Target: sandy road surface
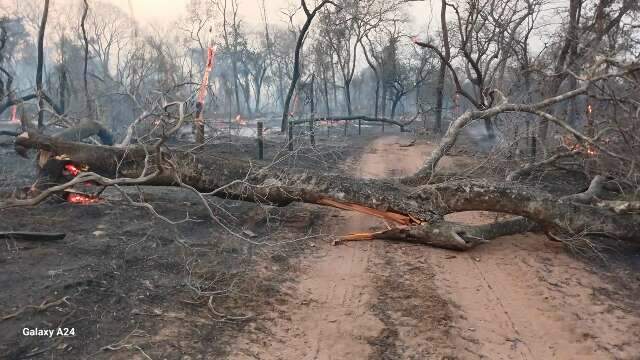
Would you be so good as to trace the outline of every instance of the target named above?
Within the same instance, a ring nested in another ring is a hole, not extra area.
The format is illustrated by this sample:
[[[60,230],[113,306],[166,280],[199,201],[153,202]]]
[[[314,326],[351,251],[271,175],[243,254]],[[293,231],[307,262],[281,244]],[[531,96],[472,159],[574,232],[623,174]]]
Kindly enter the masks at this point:
[[[581,262],[568,255],[562,247],[538,235],[526,234],[502,238],[470,252],[458,253],[414,245],[384,242],[361,242],[335,247],[330,246],[330,240],[319,244],[320,252],[301,260],[299,280],[288,289],[288,300],[263,319],[262,325],[269,329],[268,335],[254,333],[241,337],[232,349],[232,358],[289,359],[340,359],[393,358],[430,359],[452,358],[471,359],[640,359],[640,321],[634,312],[622,303],[613,288]],[[427,144],[399,147],[406,140],[393,135],[375,140],[353,168],[356,174],[363,177],[398,176],[416,171],[432,147]],[[337,234],[364,231],[385,226],[376,219],[350,212],[336,212],[335,225],[326,231]],[[479,212],[454,214],[457,220],[472,223],[490,221],[492,215]],[[455,159],[447,159],[444,166],[453,166]]]

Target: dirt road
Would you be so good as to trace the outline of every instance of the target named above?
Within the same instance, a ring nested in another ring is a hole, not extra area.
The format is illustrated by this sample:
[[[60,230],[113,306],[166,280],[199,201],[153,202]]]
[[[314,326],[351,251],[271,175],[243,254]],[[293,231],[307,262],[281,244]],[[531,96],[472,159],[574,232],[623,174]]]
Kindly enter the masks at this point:
[[[637,359],[640,353],[640,323],[635,306],[616,288],[566,252],[561,246],[538,235],[528,234],[502,238],[470,252],[458,253],[420,246],[379,241],[352,243],[336,247],[330,245],[331,236],[318,245],[320,249],[314,256],[302,259],[299,279],[288,291],[288,300],[263,317],[261,326],[269,328],[268,335],[254,333],[241,337],[232,348],[231,358],[292,359],[336,359],[397,358],[432,359],[451,358],[474,359]],[[398,176],[415,171],[431,149],[430,144],[417,144],[411,147],[399,147],[406,139],[390,136],[375,140],[353,168],[362,177]],[[336,212],[335,222],[328,222],[328,230],[334,234],[368,231],[386,225],[367,216],[346,212]],[[460,221],[478,223],[491,220],[491,214],[470,212],[454,215]],[[455,166],[456,159],[445,160],[444,166]]]

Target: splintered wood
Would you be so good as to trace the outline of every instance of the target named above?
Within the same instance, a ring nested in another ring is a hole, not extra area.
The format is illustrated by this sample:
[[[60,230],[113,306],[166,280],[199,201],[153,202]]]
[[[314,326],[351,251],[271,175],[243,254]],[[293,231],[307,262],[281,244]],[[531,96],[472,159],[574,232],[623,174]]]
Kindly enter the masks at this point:
[[[317,201],[317,204],[329,206],[345,210],[354,211],[378,217],[402,225],[420,224],[421,221],[409,215],[402,214],[393,212],[383,211],[353,203],[343,202],[339,202],[331,199],[323,198]]]
[[[392,222],[401,226],[401,227],[421,224],[422,222],[411,216],[398,213],[379,210],[352,203],[340,202],[331,199],[321,198],[316,204],[329,206],[344,210],[353,211],[377,217]],[[343,236],[333,242],[333,245],[337,245],[343,242],[352,241],[373,240],[382,236],[389,230],[383,231],[367,233],[355,233]]]

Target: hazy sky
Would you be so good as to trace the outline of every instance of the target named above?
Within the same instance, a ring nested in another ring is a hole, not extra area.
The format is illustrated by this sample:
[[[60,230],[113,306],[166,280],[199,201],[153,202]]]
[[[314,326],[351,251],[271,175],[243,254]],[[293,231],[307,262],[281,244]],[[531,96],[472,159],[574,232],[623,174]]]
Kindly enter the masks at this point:
[[[130,14],[130,2],[135,18],[140,22],[147,25],[155,25],[167,23],[178,19],[186,14],[186,7],[190,0],[105,0],[120,7]],[[407,12],[412,18],[412,28],[417,29],[420,27],[424,27],[427,22],[429,5],[431,0],[411,2],[405,5]],[[299,0],[266,0],[267,15],[272,23],[286,23],[287,19],[282,13],[282,10],[299,4]],[[260,0],[239,0],[239,14],[243,21],[250,23],[257,23],[261,22],[259,7]]]

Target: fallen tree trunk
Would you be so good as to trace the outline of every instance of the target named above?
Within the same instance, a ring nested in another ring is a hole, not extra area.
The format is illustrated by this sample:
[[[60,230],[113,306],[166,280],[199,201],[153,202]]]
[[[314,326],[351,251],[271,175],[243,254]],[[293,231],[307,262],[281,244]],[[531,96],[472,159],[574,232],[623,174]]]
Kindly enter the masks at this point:
[[[53,233],[31,232],[0,232],[0,239],[22,240],[25,241],[55,241],[64,239],[67,235],[63,233]]]
[[[375,117],[371,117],[363,115],[343,116],[322,117],[303,119],[299,119],[291,122],[295,125],[306,124],[312,121],[316,122],[323,121],[352,121],[359,120],[369,122],[385,123],[397,126],[400,128],[401,132],[406,132],[405,127],[409,125],[416,119],[419,114],[417,114],[413,119],[405,123],[396,120],[385,118]]]
[[[8,136],[15,137],[19,135],[19,133],[15,131],[1,130],[0,131],[0,136]]]
[[[113,145],[113,137],[109,130],[108,130],[100,123],[93,120],[83,119],[76,125],[65,129],[53,135],[53,137],[69,141],[77,142],[94,135],[98,136],[102,144],[107,145]]]
[[[74,143],[33,133],[17,138],[19,146],[49,151],[65,161],[85,167],[98,175],[112,179],[139,179],[147,175],[142,185],[187,186],[205,194],[278,206],[283,206],[295,202],[304,202],[363,212],[398,224],[397,228],[374,236],[429,244],[435,246],[462,250],[471,248],[495,236],[526,231],[532,224],[524,220],[514,220],[499,226],[489,227],[474,227],[444,222],[443,215],[451,213],[475,210],[499,212],[521,216],[539,225],[546,232],[559,239],[594,235],[636,242],[640,233],[640,215],[631,213],[618,214],[610,209],[558,199],[543,191],[510,183],[498,184],[481,181],[448,182],[414,188],[393,180],[361,179],[335,174],[326,174],[304,169],[283,169],[268,164],[232,158],[223,158],[207,153],[206,146],[198,153],[176,152],[153,155],[156,160],[150,160],[148,150],[139,145],[122,148]],[[105,181],[96,176],[93,181]]]
[[[355,241],[381,239],[409,242],[422,244],[459,251],[467,250],[501,236],[527,232],[536,229],[536,224],[523,217],[519,217],[505,221],[480,225],[470,225],[446,221],[440,221],[432,223],[424,223],[414,226],[401,226],[382,231],[371,233],[352,234],[337,240],[334,244],[346,241]]]

